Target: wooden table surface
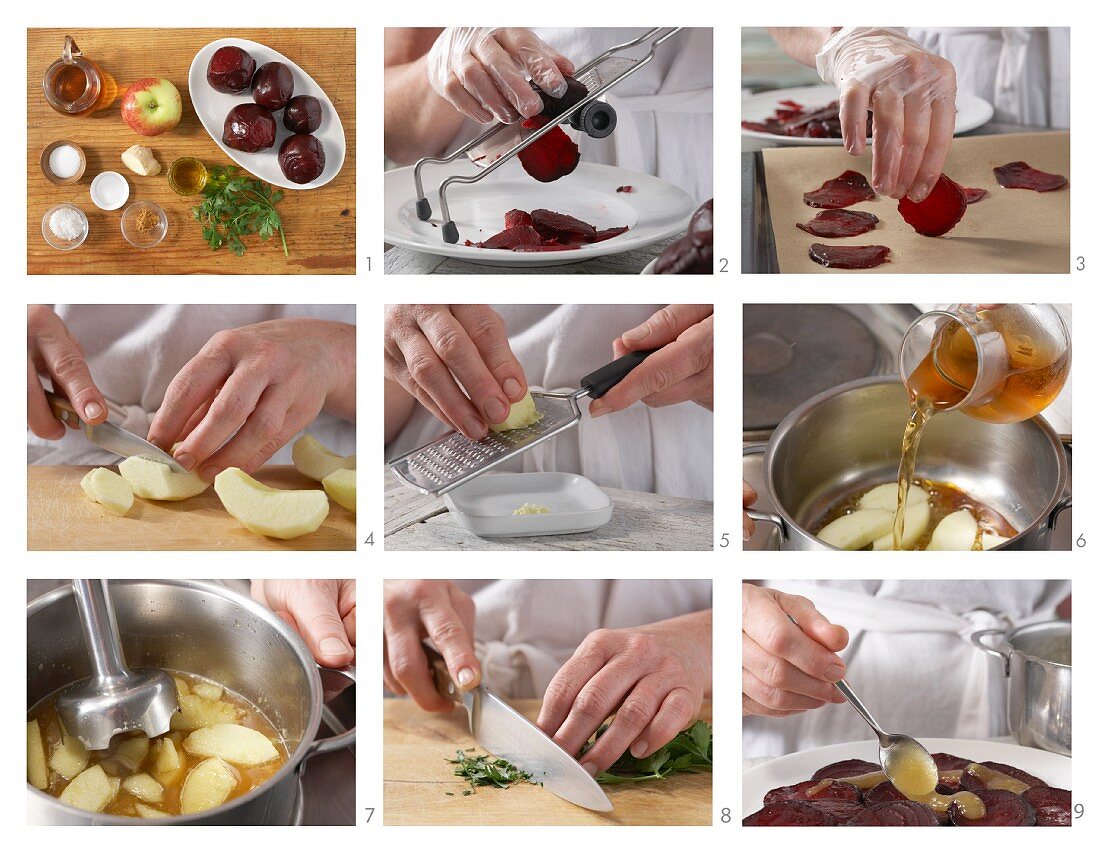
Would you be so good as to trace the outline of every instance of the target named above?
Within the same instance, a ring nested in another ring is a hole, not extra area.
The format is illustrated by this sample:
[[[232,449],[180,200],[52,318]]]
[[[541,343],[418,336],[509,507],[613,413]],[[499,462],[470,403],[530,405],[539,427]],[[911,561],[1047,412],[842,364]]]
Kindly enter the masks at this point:
[[[355,546],[355,515],[330,500],[330,512],[318,531],[287,541],[255,535],[226,512],[212,486],[196,497],[178,502],[158,502],[135,497],[133,508],[123,517],[117,517],[86,497],[79,483],[91,466],[27,466],[27,546],[29,550],[261,550],[273,551],[320,550],[353,550]],[[320,489],[320,484],[303,476],[292,465],[269,465],[255,474],[255,478],[272,487],[283,489]]]
[[[458,748],[484,753],[469,734],[466,710],[459,709],[448,715],[422,712],[410,699],[384,699],[383,750],[383,818],[386,825],[706,825],[712,824],[712,785],[710,773],[675,775],[661,781],[604,787],[615,809],[607,813],[593,812],[572,804],[535,785],[521,784],[505,789],[480,786],[472,796],[461,795],[469,787],[464,779],[453,776],[453,767],[446,760],[453,757]],[[527,718],[536,719],[541,700],[515,700],[509,702]],[[711,720],[711,706],[705,705],[702,718]]]
[[[27,36],[27,187],[27,270],[29,274],[141,274],[240,273],[250,274],[325,273],[355,274],[355,154],[356,150],[355,29],[29,29]],[[314,78],[336,107],[346,137],[346,159],[336,179],[316,190],[287,190],[277,207],[284,223],[290,257],[285,259],[278,236],[263,243],[255,235],[246,238],[246,254],[237,258],[224,247],[214,253],[205,242],[190,210],[200,199],[179,196],[168,187],[167,169],[178,156],[195,156],[208,165],[234,165],[203,128],[192,108],[187,87],[188,70],[195,55],[207,43],[223,37],[238,37],[260,42],[284,54]],[[106,70],[119,84],[119,96],[111,106],[86,117],[67,117],[50,108],[42,92],[43,73],[60,55],[66,35],[72,35],[83,54]],[[123,174],[130,186],[130,201],[149,200],[161,205],[169,217],[169,233],[157,247],[138,250],[123,239],[119,224],[123,210],[102,211],[91,202],[88,188],[97,173],[110,170]],[[120,109],[125,86],[142,77],[166,77],[180,90],[184,114],[176,129],[148,138],[135,133],[121,118]],[[89,218],[89,236],[83,245],[71,251],[59,251],[45,243],[40,222],[47,209],[66,200],[80,208]],[[57,187],[46,178],[40,167],[41,152],[51,141],[69,139],[84,148],[88,165],[79,183]],[[159,176],[141,177],[122,165],[121,153],[135,143],[149,147],[163,167]]]
[[[682,235],[679,234],[646,247],[611,255],[600,256],[584,261],[560,265],[525,268],[482,265],[396,246],[387,246],[384,256],[384,274],[468,274],[487,275],[512,274],[638,274],[670,244]]]
[[[451,515],[442,498],[423,494],[400,483],[385,467],[385,550],[452,550],[501,551],[549,550],[588,551],[611,550],[652,551],[704,551],[713,549],[713,502],[601,487],[613,502],[612,520],[598,529],[585,533],[514,538],[481,538],[461,527]]]

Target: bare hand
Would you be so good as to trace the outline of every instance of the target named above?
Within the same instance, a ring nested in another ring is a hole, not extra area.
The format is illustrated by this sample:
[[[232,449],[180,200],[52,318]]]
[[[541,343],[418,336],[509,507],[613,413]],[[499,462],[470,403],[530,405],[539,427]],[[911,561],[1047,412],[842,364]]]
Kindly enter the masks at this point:
[[[285,620],[304,640],[317,662],[327,667],[339,668],[356,662],[356,595],[355,580],[293,580],[255,579],[251,585],[252,597],[269,608]]]
[[[711,688],[711,611],[704,611],[636,628],[598,630],[590,634],[555,676],[546,691],[537,724],[568,753],[576,754],[611,714],[615,716],[608,729],[583,756],[583,767],[592,775],[608,769],[628,748],[636,758],[644,758],[669,742],[699,716],[702,700]]]
[[[65,427],[51,412],[40,377],[44,375],[50,377],[55,392],[66,397],[85,423],[96,425],[105,421],[108,413],[105,399],[91,377],[81,346],[54,311],[48,305],[29,305],[27,311],[27,424],[34,434],[42,439],[59,440],[65,436]]]
[[[844,698],[833,684],[844,677],[845,665],[836,653],[848,644],[848,634],[844,628],[832,624],[819,613],[809,599],[746,583],[742,587],[743,623],[743,652],[742,691],[743,715],[760,715],[782,717],[833,703],[844,703]],[[789,619],[788,614],[797,621],[797,626]]]

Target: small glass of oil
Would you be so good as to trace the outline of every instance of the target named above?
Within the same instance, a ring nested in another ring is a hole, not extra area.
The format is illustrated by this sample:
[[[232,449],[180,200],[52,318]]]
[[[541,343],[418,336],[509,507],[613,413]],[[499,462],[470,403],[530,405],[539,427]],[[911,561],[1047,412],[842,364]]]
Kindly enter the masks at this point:
[[[175,160],[170,167],[168,173],[169,186],[178,194],[186,196],[201,194],[208,180],[208,172],[203,162],[193,157],[183,157]]]

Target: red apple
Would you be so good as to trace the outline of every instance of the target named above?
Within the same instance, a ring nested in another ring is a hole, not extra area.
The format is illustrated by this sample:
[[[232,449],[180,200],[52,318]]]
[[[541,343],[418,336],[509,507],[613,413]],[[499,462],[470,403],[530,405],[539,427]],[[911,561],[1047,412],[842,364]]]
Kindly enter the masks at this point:
[[[121,108],[122,117],[132,130],[143,136],[155,136],[171,130],[179,123],[182,113],[182,102],[179,92],[172,82],[163,78],[144,78],[130,85],[123,100]]]

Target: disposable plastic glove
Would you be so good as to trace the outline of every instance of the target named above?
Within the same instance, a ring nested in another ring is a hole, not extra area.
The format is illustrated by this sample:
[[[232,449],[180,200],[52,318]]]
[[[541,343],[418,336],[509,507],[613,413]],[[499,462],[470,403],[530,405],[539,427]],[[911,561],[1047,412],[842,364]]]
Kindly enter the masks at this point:
[[[925,50],[898,28],[845,27],[832,36],[816,56],[816,67],[823,81],[836,85],[840,91],[840,117],[846,150],[855,156],[864,150],[866,113],[869,108],[873,113],[872,153],[873,157],[872,184],[878,193],[899,199],[907,194],[915,203],[925,199],[941,173],[953,138],[956,113],[956,75],[952,63]]]
[[[528,78],[549,94],[558,98],[565,93],[567,85],[564,75],[571,75],[575,69],[572,63],[526,28],[485,28],[460,27],[445,29],[435,41],[427,57],[429,81],[434,90],[463,114],[483,124],[496,120],[509,124],[537,115],[543,110],[542,100],[531,88]]]

